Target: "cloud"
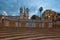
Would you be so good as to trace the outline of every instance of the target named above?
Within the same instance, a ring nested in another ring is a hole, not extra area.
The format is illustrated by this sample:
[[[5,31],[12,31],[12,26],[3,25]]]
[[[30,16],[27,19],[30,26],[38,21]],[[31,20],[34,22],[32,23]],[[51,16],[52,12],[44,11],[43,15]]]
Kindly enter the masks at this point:
[[[12,16],[16,16],[16,14],[12,14]]]
[[[11,16],[17,16],[19,15],[15,13],[17,12],[10,12],[11,14]]]
[[[7,12],[6,11],[2,11],[2,15],[7,16]]]

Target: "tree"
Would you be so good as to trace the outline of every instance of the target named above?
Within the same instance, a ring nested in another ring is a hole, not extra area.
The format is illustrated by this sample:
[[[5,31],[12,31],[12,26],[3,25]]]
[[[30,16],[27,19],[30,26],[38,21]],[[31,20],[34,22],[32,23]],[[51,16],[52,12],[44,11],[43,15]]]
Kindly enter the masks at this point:
[[[34,15],[30,18],[34,20],[36,19],[36,15]]]
[[[34,14],[31,18],[31,19],[36,20],[40,20],[40,17],[35,15]]]

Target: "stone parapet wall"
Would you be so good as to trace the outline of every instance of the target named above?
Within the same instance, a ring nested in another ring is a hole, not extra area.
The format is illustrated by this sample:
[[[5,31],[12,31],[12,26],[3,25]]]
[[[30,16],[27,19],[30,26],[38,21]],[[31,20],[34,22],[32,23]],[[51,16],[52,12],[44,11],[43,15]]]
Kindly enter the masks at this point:
[[[44,21],[36,20],[4,20],[4,23],[2,23],[4,26],[9,27],[30,27],[43,28],[51,28],[53,24],[52,21],[46,21],[42,20]]]

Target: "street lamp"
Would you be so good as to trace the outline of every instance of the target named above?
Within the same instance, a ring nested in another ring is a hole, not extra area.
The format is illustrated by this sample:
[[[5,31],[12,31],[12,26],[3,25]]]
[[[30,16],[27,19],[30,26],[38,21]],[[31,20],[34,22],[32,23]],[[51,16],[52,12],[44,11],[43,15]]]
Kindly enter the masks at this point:
[[[40,20],[43,21],[41,20],[42,18],[41,14],[42,10],[43,12],[43,7],[41,7],[39,8],[40,14],[40,18],[41,18]],[[42,26],[42,22],[39,24],[41,24],[41,28]]]
[[[39,9],[40,13],[40,18],[41,16],[41,12],[43,11],[43,7],[40,7]]]

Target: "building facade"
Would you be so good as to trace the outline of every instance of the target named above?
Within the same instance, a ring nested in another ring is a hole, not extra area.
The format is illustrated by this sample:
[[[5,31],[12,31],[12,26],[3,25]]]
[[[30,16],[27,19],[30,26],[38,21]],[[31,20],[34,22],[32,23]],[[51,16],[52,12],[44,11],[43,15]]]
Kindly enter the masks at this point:
[[[4,22],[4,26],[9,27],[30,27],[43,28],[51,28],[52,26],[52,21],[47,21],[46,19],[46,21],[34,20],[25,20],[21,19],[21,20],[16,19],[18,20],[14,19],[5,19]]]
[[[25,7],[23,11],[23,8],[20,8],[20,16],[2,16],[1,20],[0,21],[1,21],[1,25],[0,26],[3,27],[30,27],[43,28],[51,28],[53,25],[52,20],[36,20],[28,19],[29,15],[29,9],[27,7],[25,10]],[[43,18],[45,18],[44,16]],[[2,24],[3,24],[3,25],[2,26]]]

